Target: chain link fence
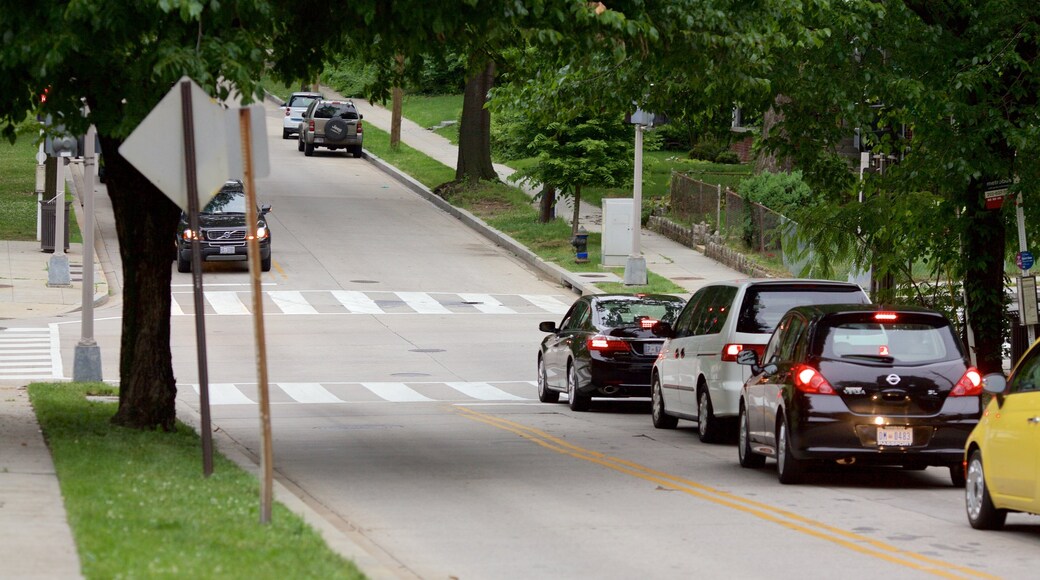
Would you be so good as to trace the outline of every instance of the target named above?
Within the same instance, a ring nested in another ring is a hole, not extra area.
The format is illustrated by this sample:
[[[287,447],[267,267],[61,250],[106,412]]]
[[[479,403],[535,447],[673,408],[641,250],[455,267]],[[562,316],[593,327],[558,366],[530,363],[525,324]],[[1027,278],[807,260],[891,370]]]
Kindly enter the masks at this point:
[[[703,222],[713,225],[720,236],[727,240],[743,240],[751,250],[763,253],[783,253],[782,233],[789,222],[780,214],[760,204],[746,201],[734,191],[693,179],[682,173],[672,172],[670,184],[670,197],[671,211],[683,221],[691,224]]]

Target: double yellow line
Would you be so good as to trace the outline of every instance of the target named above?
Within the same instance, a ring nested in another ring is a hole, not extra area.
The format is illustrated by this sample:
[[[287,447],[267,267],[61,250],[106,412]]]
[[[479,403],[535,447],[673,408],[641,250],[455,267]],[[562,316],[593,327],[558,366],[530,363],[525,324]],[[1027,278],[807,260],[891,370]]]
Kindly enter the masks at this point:
[[[777,507],[722,491],[696,482],[625,460],[574,445],[540,430],[465,407],[454,407],[462,416],[507,431],[555,452],[589,462],[723,506],[733,509],[814,537],[834,543],[857,552],[895,564],[947,578],[999,578],[976,570],[915,553],[781,509]]]

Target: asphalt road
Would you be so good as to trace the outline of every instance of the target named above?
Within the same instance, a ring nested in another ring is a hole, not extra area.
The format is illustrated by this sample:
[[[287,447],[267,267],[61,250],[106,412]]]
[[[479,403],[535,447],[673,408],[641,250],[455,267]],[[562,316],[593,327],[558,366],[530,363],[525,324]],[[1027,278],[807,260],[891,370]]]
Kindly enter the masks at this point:
[[[441,578],[815,578],[1034,577],[1040,539],[1036,518],[1012,515],[1006,532],[984,533],[969,529],[963,511],[963,491],[951,488],[946,470],[833,470],[814,474],[804,486],[780,486],[771,461],[761,470],[742,470],[732,444],[701,445],[692,424],[684,422],[672,432],[652,428],[647,401],[595,401],[593,413],[573,413],[563,404],[538,404],[533,383],[538,321],[557,320],[574,295],[545,280],[360,159],[320,150],[311,159],[296,151],[296,141],[281,141],[279,111],[268,115],[272,174],[258,185],[260,200],[270,203],[274,266],[263,278],[276,474],[335,524],[359,538],[378,560],[402,577]],[[213,424],[254,452],[259,449],[255,366],[248,280],[244,264],[210,264],[205,275]],[[174,365],[183,403],[198,407],[190,274],[174,274]],[[97,332],[108,378],[117,376],[118,310],[100,311]],[[62,326],[62,342],[69,369],[78,326]]]

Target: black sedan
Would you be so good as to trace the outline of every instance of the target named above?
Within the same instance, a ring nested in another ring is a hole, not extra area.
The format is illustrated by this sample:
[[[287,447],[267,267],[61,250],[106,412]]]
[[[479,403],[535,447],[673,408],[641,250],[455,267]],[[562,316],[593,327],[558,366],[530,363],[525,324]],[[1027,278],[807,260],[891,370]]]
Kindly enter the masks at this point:
[[[654,331],[658,322],[672,322],[686,303],[684,299],[668,295],[603,294],[580,297],[570,308],[558,326],[553,322],[542,322],[538,329],[551,334],[542,341],[538,355],[538,395],[541,402],[558,403],[560,393],[568,393],[570,409],[577,411],[588,411],[593,396],[612,397],[650,396],[650,372],[665,339]]]
[[[194,233],[190,228],[188,214],[182,214],[177,236],[177,264],[179,272],[191,272],[191,241],[198,238],[202,261],[244,261],[248,259],[247,246],[247,215],[255,216],[262,271],[267,272],[271,267],[271,236],[265,216],[270,212],[271,206],[266,204],[247,212],[246,195],[241,181],[233,180],[227,182],[198,215],[199,231]]]
[[[970,365],[949,321],[939,312],[913,307],[888,308],[875,305],[796,306],[785,314],[768,342],[760,364],[756,352],[746,349],[737,355],[738,363],[751,365],[753,376],[744,383],[740,399],[738,457],[743,467],[760,467],[767,457],[776,457],[778,477],[782,483],[797,483],[811,462],[895,465],[917,470],[929,466],[948,466],[953,484],[964,486],[963,452],[966,439],[980,418],[981,374]]]

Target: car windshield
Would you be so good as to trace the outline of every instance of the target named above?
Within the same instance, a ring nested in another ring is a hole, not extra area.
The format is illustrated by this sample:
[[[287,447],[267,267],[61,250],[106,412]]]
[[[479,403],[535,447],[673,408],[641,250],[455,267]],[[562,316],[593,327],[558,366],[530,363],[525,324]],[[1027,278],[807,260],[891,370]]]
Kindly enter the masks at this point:
[[[869,302],[862,290],[854,286],[823,286],[799,285],[777,286],[767,285],[748,288],[743,299],[736,328],[737,332],[764,334],[772,333],[776,325],[787,311],[796,306],[806,305],[839,304],[861,304]]]
[[[921,322],[898,322],[886,323],[873,322],[844,322],[822,329],[822,335],[817,341],[817,350],[824,358],[851,358],[874,359],[910,364],[955,360],[962,357],[949,326],[945,323],[938,325]]]
[[[345,119],[357,119],[358,115],[355,108],[349,104],[341,103],[335,103],[331,102],[318,105],[315,109],[314,113],[314,117],[328,119],[335,117]]]
[[[244,214],[246,207],[246,198],[244,192],[240,190],[230,189],[221,189],[205,207],[202,212],[204,214]]]
[[[290,101],[288,106],[295,108],[306,108],[312,102],[317,98],[313,96],[304,96],[300,95],[291,97]]]
[[[615,328],[630,326],[637,326],[644,320],[672,322],[681,310],[684,304],[678,300],[673,301],[652,299],[634,300],[622,299],[614,300],[606,299],[594,301],[594,306],[598,319],[603,326]]]

